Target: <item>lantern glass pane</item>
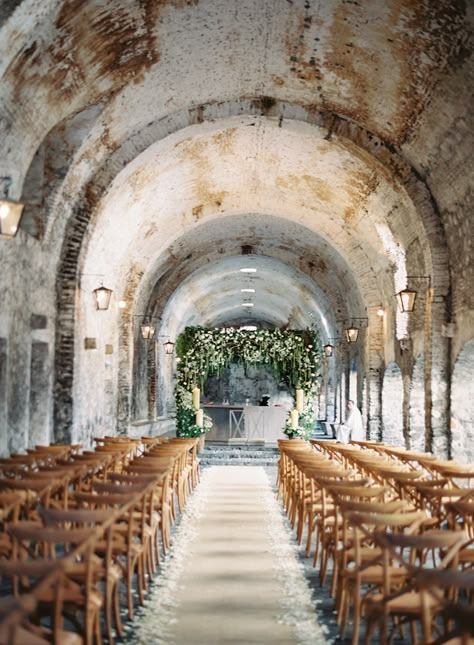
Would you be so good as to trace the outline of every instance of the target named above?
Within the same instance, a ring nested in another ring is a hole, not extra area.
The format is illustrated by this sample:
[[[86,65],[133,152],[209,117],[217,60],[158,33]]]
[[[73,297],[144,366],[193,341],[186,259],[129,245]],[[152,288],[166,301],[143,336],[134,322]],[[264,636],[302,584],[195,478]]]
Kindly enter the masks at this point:
[[[397,302],[399,308],[401,312],[411,312],[414,310],[415,302],[417,291],[408,289],[405,289],[396,294]]]
[[[357,341],[358,337],[359,329],[355,327],[351,327],[345,330],[347,342],[350,343],[354,343]]]
[[[112,290],[106,288],[102,286],[102,287],[94,290],[94,294],[96,305],[97,310],[107,310],[109,306],[112,293]]]
[[[328,344],[324,346],[324,352],[327,357],[331,357],[333,354],[334,348],[335,347],[330,344]]]
[[[141,333],[143,338],[147,340],[148,340],[152,339],[155,333],[155,328],[149,323],[145,323],[141,325]]]
[[[171,355],[173,352],[174,348],[174,344],[172,341],[168,341],[164,343],[165,353],[169,355]]]
[[[16,235],[24,208],[24,204],[3,199],[0,199],[0,239],[11,239]]]

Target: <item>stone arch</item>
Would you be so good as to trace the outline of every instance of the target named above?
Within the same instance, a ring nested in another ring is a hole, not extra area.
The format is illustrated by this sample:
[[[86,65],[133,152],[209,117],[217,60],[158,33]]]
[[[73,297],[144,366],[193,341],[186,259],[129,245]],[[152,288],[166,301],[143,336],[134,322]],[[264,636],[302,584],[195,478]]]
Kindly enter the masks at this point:
[[[460,351],[455,362],[452,376],[451,393],[451,457],[457,461],[471,464],[474,460],[474,340],[470,340]]]
[[[402,374],[400,368],[395,362],[391,362],[386,367],[383,380],[382,391],[382,441],[389,444],[400,446],[405,446],[405,441],[403,435],[403,383]]]
[[[267,101],[265,97],[248,97],[243,99],[196,107],[149,123],[145,129],[116,144],[107,159],[91,171],[79,190],[75,190],[76,200],[70,203],[70,183],[76,185],[76,177],[66,177],[62,191],[65,197],[59,195],[55,203],[56,210],[67,223],[59,262],[57,287],[59,315],[56,330],[54,422],[57,441],[67,441],[72,423],[73,407],[72,399],[75,309],[74,287],[79,269],[82,242],[87,231],[93,223],[97,204],[112,180],[124,166],[154,142],[182,128],[209,120],[244,114],[277,117],[288,120],[299,120],[328,130],[328,138],[335,135],[348,139],[355,147],[373,156],[390,176],[394,175],[406,191],[420,215],[420,224],[424,229],[429,241],[431,257],[439,258],[437,265],[429,268],[433,273],[433,285],[437,289],[436,294],[444,295],[449,286],[449,277],[445,269],[446,248],[436,206],[426,183],[400,154],[391,145],[360,126],[330,112],[319,111],[276,100]],[[50,237],[56,217],[52,215],[46,236]]]
[[[420,354],[416,359],[413,369],[409,390],[409,446],[412,450],[421,451],[426,451],[425,399],[425,387],[424,370],[425,368],[424,355]]]

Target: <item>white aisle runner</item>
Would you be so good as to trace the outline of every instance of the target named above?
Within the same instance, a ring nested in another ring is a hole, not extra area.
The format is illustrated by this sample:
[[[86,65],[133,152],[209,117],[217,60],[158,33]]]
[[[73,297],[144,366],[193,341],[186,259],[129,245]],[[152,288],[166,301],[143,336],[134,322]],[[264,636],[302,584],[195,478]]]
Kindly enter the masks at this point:
[[[296,555],[296,547],[290,543],[289,534],[264,469],[260,467],[230,466],[215,466],[204,470],[199,487],[188,501],[179,526],[174,534],[171,552],[163,564],[144,612],[136,618],[130,629],[133,645],[200,645],[221,644],[250,645],[255,643],[312,645],[326,642],[325,631],[317,622],[309,588]]]

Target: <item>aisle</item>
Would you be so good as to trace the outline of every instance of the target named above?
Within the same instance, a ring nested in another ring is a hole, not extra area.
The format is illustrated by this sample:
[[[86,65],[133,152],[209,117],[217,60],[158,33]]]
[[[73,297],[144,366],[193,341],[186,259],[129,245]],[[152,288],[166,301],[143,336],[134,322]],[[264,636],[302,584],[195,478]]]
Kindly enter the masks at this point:
[[[308,587],[287,530],[264,469],[260,467],[215,466],[204,470],[201,483],[189,501],[173,540],[172,552],[163,565],[144,612],[136,618],[131,628],[133,645],[175,644],[187,645],[275,643],[283,645],[325,643],[324,630],[317,624]]]

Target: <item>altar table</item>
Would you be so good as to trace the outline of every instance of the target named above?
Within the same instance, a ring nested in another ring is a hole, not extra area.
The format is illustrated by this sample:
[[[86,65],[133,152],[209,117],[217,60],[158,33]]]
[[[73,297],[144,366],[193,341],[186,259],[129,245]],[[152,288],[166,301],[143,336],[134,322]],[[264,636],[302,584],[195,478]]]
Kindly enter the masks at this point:
[[[206,441],[237,442],[261,441],[276,444],[278,439],[284,439],[283,429],[288,413],[284,407],[276,406],[228,405],[216,405],[206,404],[204,408],[205,413],[212,417],[213,427],[206,435]]]

